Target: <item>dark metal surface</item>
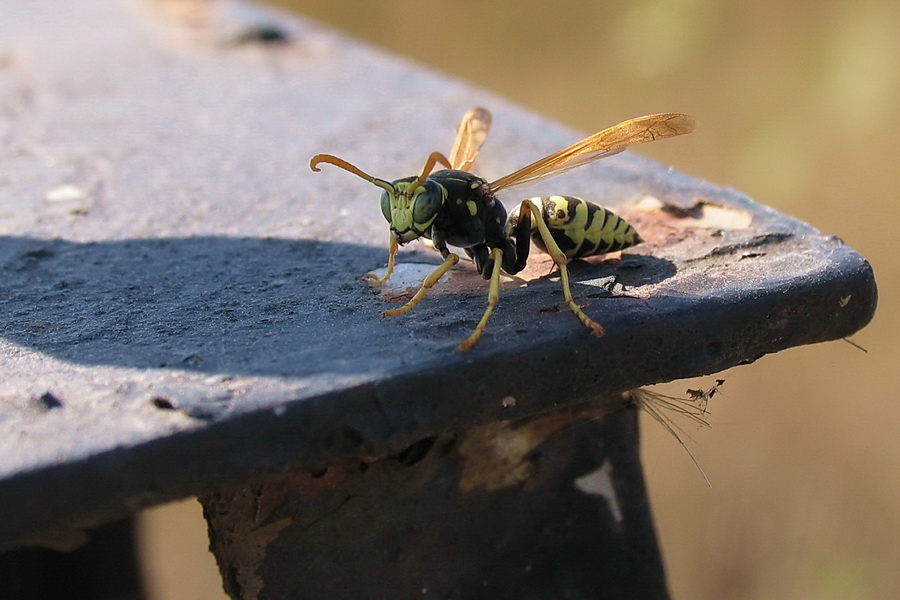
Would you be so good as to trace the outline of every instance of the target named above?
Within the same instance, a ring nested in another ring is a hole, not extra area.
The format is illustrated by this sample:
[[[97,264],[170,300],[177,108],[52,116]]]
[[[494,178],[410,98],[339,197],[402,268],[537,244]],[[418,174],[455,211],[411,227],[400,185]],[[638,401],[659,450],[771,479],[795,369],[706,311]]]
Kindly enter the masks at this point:
[[[608,398],[605,406],[619,408],[606,416],[603,408],[564,410],[521,421],[502,421],[425,439],[395,455],[375,460],[347,460],[315,472],[300,472],[201,499],[210,527],[212,544],[230,597],[266,600],[298,598],[488,598],[517,600],[629,598],[664,599],[668,596],[640,467],[637,434],[637,409]]]
[[[146,596],[136,551],[134,519],[128,518],[101,526],[91,531],[90,541],[73,551],[64,552],[42,548],[22,548],[0,554],[0,599],[12,600],[143,600]]]
[[[469,107],[482,104],[495,111],[494,131],[478,162],[484,176],[498,176],[577,139],[577,134],[544,122],[476,89],[423,72],[300,22],[284,22],[291,41],[270,46],[221,44],[227,33],[208,26],[188,29],[105,1],[1,3],[3,135],[0,150],[0,334],[0,548],[36,543],[71,548],[86,529],[151,504],[225,488],[291,468],[312,468],[363,455],[386,456],[429,436],[544,411],[547,407],[657,382],[718,371],[785,348],[848,336],[869,322],[877,296],[869,263],[837,240],[728,190],[689,178],[627,152],[527,191],[578,194],[625,212],[648,241],[616,261],[573,264],[573,292],[587,313],[607,327],[606,338],[592,338],[566,309],[554,275],[509,282],[483,340],[471,354],[454,350],[482,313],[487,288],[469,264],[462,267],[408,316],[381,321],[385,303],[359,277],[385,263],[387,232],[373,187],[336,171],[311,174],[305,164],[315,152],[334,152],[387,179],[414,173],[431,150],[447,151],[457,119]],[[437,261],[424,249],[400,254],[401,263]],[[501,406],[506,397],[516,397],[514,409]],[[615,121],[598,115],[598,129]],[[664,143],[691,144],[688,137]]]

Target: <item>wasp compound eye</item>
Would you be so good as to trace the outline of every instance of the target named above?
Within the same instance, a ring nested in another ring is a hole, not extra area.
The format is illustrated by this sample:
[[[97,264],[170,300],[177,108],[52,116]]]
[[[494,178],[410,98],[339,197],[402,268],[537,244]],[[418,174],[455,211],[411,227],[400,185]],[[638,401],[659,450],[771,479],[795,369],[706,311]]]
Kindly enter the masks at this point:
[[[392,195],[386,191],[384,191],[381,196],[380,203],[382,213],[384,217],[389,223],[392,221],[391,216],[391,211]]]
[[[440,189],[435,183],[429,181],[424,185],[424,190],[415,195],[413,209],[413,217],[415,225],[421,225],[430,224],[441,208],[443,203],[443,199]]]

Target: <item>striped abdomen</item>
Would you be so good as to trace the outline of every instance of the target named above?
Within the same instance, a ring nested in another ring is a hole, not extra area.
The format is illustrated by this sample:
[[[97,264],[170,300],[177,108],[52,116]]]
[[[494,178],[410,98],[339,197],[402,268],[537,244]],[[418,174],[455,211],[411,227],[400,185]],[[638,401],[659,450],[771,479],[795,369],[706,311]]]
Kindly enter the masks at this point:
[[[568,196],[552,196],[540,198],[531,198],[530,201],[542,208],[542,215],[554,240],[568,258],[577,258],[598,255],[630,247],[643,241],[635,229],[623,219],[599,205],[582,199]],[[532,240],[540,249],[547,251],[533,220],[531,226]],[[518,208],[509,217],[518,219]]]

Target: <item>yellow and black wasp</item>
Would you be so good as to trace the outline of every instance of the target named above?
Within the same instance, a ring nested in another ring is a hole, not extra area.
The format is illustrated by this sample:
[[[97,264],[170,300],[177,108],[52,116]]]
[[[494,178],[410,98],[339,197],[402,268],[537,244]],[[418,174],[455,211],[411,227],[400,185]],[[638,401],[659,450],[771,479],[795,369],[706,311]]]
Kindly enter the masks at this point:
[[[449,158],[436,151],[429,156],[420,175],[407,177],[389,182],[369,175],[343,159],[327,154],[319,154],[311,158],[310,169],[319,171],[319,164],[328,163],[354,174],[382,189],[381,210],[390,227],[389,255],[386,274],[381,278],[369,272],[365,277],[378,287],[388,280],[393,272],[398,246],[419,238],[430,239],[445,261],[425,278],[419,291],[404,306],[382,312],[382,317],[405,314],[417,305],[428,291],[460,259],[447,246],[461,247],[474,262],[479,273],[490,282],[487,307],[473,333],[459,344],[460,350],[470,350],[480,338],[498,300],[501,268],[512,276],[525,268],[532,238],[539,248],[548,253],[559,268],[565,300],[577,317],[598,336],[603,334],[603,328],[580,309],[572,297],[566,263],[572,259],[603,254],[632,246],[643,241],[632,226],[608,210],[592,202],[567,196],[552,196],[525,200],[509,214],[495,195],[501,190],[542,179],[620,152],[632,145],[688,133],[694,130],[695,122],[690,116],[676,113],[655,114],[624,121],[490,183],[469,171],[490,130],[491,114],[483,108],[475,108],[463,115]],[[432,172],[439,163],[448,168]]]

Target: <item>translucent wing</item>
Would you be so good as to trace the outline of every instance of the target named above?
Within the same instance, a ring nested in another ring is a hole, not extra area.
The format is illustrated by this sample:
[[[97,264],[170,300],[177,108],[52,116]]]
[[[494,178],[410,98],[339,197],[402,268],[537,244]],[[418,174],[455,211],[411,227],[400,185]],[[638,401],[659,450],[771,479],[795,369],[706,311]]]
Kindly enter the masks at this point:
[[[625,150],[628,146],[689,133],[695,129],[695,121],[691,116],[675,113],[661,113],[627,120],[595,134],[575,144],[528,165],[491,183],[490,187],[492,192],[549,177]]]
[[[455,140],[449,156],[450,163],[453,169],[469,171],[481,147],[486,140],[491,123],[491,113],[484,108],[474,108],[465,113],[458,127]]]

